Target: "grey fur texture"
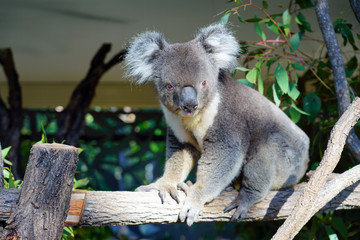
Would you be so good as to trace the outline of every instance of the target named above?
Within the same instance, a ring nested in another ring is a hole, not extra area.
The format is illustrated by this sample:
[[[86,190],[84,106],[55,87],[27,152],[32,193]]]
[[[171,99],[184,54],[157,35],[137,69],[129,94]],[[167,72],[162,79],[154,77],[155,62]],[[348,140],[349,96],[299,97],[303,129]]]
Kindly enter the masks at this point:
[[[125,60],[129,76],[133,76],[135,83],[154,82],[168,127],[167,136],[166,162],[163,176],[150,185],[140,186],[136,191],[158,191],[162,202],[168,193],[179,203],[177,188],[184,190],[187,196],[179,216],[180,221],[186,221],[189,226],[195,221],[204,205],[211,201],[237,178],[241,185],[238,196],[224,211],[230,211],[236,207],[232,220],[242,219],[254,203],[261,201],[271,189],[289,187],[297,183],[307,170],[308,158],[309,140],[305,133],[299,128],[275,105],[256,91],[232,79],[228,71],[237,64],[236,58],[240,48],[235,38],[224,25],[214,24],[199,31],[194,40],[184,43],[168,44],[160,33],[146,32],[134,38]],[[183,183],[197,161],[196,182],[190,186]]]

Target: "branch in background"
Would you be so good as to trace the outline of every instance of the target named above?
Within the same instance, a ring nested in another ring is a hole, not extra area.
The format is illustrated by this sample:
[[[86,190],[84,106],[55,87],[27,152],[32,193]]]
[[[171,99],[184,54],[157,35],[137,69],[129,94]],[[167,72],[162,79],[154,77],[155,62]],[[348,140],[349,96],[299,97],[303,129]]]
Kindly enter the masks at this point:
[[[2,152],[1,141],[0,144],[0,193],[1,191],[4,187],[4,182],[3,167],[3,158],[2,154],[1,150]]]
[[[336,94],[338,102],[339,115],[341,116],[349,105],[350,103],[350,97],[345,72],[343,60],[332,23],[329,14],[329,8],[327,0],[317,0],[315,3],[315,10],[320,28],[327,48],[329,57],[332,67],[332,69],[335,85]],[[356,160],[360,163],[360,140],[356,135],[354,130],[352,130],[349,135],[347,142],[349,148]]]
[[[360,1],[356,0],[349,0],[351,7],[353,11],[358,22],[360,23]]]
[[[74,145],[79,138],[82,129],[84,125],[84,117],[95,95],[95,91],[100,79],[107,70],[124,60],[126,49],[122,50],[117,54],[107,63],[105,63],[106,56],[111,48],[111,44],[103,44],[94,57],[91,62],[90,68],[85,78],[81,81],[73,92],[70,100],[64,111],[61,113],[59,123],[59,129],[57,137],[57,141],[61,141],[65,140],[67,144]]]
[[[23,120],[22,97],[20,83],[19,85],[18,75],[16,71],[12,53],[11,49],[5,48],[0,50],[0,63],[3,67],[8,82],[9,92],[8,102],[9,108],[7,108],[4,102],[0,98],[0,140],[5,147],[10,146],[12,147],[8,155],[8,159],[13,163],[13,171],[16,178],[21,178],[22,174],[21,165],[20,140],[21,134],[20,132],[22,127]]]
[[[293,239],[310,218],[323,206],[331,199],[337,195],[343,188],[348,186],[359,180],[360,176],[360,165],[340,175],[339,178],[335,178],[323,187],[326,181],[336,166],[339,160],[346,141],[347,135],[360,118],[360,98],[356,98],[350,106],[339,119],[332,130],[324,156],[320,164],[311,178],[290,215],[272,238],[274,240]]]

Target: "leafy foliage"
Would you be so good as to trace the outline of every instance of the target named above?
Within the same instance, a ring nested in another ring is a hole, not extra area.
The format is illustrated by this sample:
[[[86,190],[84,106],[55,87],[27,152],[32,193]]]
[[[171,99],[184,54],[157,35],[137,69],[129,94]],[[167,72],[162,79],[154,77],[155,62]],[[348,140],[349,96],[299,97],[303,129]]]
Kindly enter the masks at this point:
[[[234,0],[235,6],[225,11],[228,20],[235,16],[240,25],[245,24],[254,24],[255,33],[259,36],[259,41],[241,41],[244,50],[242,66],[235,69],[234,76],[240,75],[239,81],[258,89],[260,93],[264,94],[285,112],[294,122],[299,124],[307,133],[311,140],[311,168],[314,169],[319,164],[326,146],[330,131],[339,117],[333,79],[329,57],[324,50],[325,46],[323,40],[312,36],[313,32],[312,27],[303,14],[303,10],[314,6],[312,0],[298,0],[289,2],[288,8],[279,9],[280,13],[272,14],[267,12],[268,5],[267,1]],[[299,235],[297,239],[354,239],[355,234],[359,234],[357,221],[359,217],[354,218],[350,221],[348,216],[352,214],[344,211],[317,215],[307,224]],[[333,23],[335,32],[343,38],[343,48],[349,43],[353,51],[343,55],[346,60],[345,70],[350,92],[353,98],[356,94],[354,89],[359,89],[358,59],[357,61],[358,48],[353,34],[352,25],[344,19],[336,19]],[[341,172],[353,166],[356,162],[348,151],[344,151],[342,158],[336,170]],[[303,40],[312,41],[320,47],[315,56],[310,56],[301,49]],[[251,11],[255,10],[254,18],[244,19],[242,11]],[[240,77],[243,71],[247,81]],[[253,234],[249,239],[255,239]],[[358,126],[355,130],[359,133]],[[269,89],[263,91],[264,87]]]

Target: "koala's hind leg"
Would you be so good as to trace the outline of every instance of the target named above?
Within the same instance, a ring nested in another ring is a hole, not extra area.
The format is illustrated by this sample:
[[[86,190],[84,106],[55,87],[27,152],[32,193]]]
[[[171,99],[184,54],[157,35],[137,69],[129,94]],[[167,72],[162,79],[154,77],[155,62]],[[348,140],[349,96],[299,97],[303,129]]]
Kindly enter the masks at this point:
[[[228,212],[235,208],[237,208],[231,219],[233,221],[244,218],[247,213],[252,206],[263,199],[271,188],[274,180],[275,174],[275,170],[271,163],[271,159],[268,160],[269,154],[264,147],[261,151],[252,151],[253,155],[248,155],[247,159],[244,163],[241,175],[241,179],[239,193],[235,199],[223,211]]]

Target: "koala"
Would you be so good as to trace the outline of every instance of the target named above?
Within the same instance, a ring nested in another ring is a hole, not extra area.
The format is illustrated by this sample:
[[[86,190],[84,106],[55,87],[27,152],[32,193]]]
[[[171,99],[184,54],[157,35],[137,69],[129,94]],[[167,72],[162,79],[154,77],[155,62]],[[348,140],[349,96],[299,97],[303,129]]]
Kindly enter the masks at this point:
[[[242,219],[253,205],[262,200],[271,189],[291,187],[303,177],[308,165],[309,140],[306,134],[269,100],[255,90],[233,79],[229,71],[237,65],[237,59],[240,49],[238,42],[225,25],[214,24],[200,30],[193,40],[183,43],[169,44],[160,33],[151,31],[143,33],[134,38],[128,49],[125,61],[128,76],[132,77],[134,82],[138,84],[149,82],[154,84],[167,125],[166,162],[163,176],[153,183],[139,187],[135,191],[158,191],[163,203],[167,194],[179,203],[178,188],[186,193],[186,198],[179,215],[179,219],[191,226],[206,203],[210,202],[235,180],[240,182],[239,194],[223,211],[228,212],[236,208],[232,216],[233,221]],[[197,162],[196,182],[189,186],[184,183],[189,173]]]

